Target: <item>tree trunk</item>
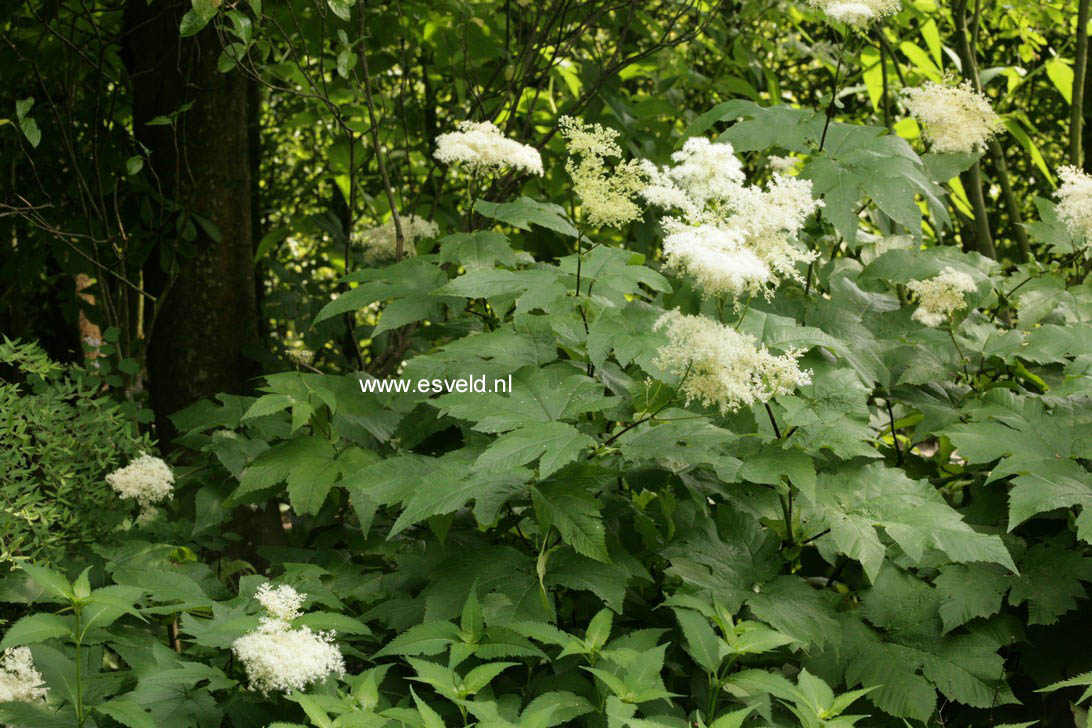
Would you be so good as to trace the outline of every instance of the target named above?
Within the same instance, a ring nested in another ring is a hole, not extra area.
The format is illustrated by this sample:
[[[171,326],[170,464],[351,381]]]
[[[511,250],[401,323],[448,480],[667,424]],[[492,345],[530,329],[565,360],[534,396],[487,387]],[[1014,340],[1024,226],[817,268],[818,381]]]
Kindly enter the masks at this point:
[[[188,404],[220,392],[246,392],[256,367],[245,351],[258,341],[255,290],[246,78],[239,72],[223,74],[216,70],[221,45],[212,24],[194,37],[179,38],[179,22],[191,2],[129,0],[125,12],[123,55],[132,83],[135,136],[150,150],[150,164],[165,199],[177,202],[184,214],[196,214],[214,221],[220,232],[218,242],[197,224],[196,254],[176,257],[172,272],[164,274],[158,249],[152,252],[145,269],[146,285],[160,299],[151,329],[148,350],[150,392],[160,440],[165,446],[174,433],[167,416]],[[173,246],[177,212],[164,205],[159,246]],[[177,114],[173,125],[148,125],[153,118]],[[188,110],[175,114],[185,104],[193,104]]]

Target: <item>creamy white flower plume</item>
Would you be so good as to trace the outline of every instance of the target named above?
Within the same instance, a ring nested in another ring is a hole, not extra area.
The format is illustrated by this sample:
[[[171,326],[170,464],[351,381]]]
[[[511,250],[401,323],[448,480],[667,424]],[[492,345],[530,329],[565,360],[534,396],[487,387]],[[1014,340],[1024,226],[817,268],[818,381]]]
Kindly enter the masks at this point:
[[[534,148],[506,138],[496,126],[490,122],[461,121],[457,125],[458,131],[442,134],[437,137],[437,145],[434,155],[436,159],[446,164],[460,163],[469,167],[473,172],[498,171],[506,167],[532,174],[543,175],[543,170],[540,153]]]
[[[947,266],[940,274],[930,279],[912,281],[907,284],[907,288],[918,296],[919,305],[911,318],[929,327],[935,327],[945,322],[951,314],[966,307],[964,294],[976,291],[976,284],[971,276]]]
[[[682,150],[672,156],[677,165],[661,168],[645,163],[650,183],[641,193],[652,204],[680,212],[679,217],[664,217],[665,238],[664,249],[669,265],[690,272],[704,292],[715,295],[765,292],[768,297],[784,278],[802,279],[796,265],[815,259],[816,254],[799,248],[794,244],[808,216],[823,205],[822,201],[813,199],[810,180],[776,174],[766,189],[746,184],[741,166],[731,145],[695,138],[687,141]]]
[[[690,274],[702,290],[713,295],[728,294],[738,297],[746,293],[752,295],[762,292],[771,279],[771,269],[749,248],[744,245],[744,237],[739,231],[722,228],[711,225],[695,226],[677,226],[664,238],[663,247],[667,266]]]
[[[343,675],[345,671],[344,658],[334,642],[335,632],[314,632],[308,626],[292,629],[290,621],[299,615],[299,609],[306,597],[288,585],[281,585],[274,588],[265,582],[254,595],[267,611],[268,616],[262,618],[257,629],[233,641],[232,650],[243,665],[251,688],[262,693],[299,691],[331,674]]]
[[[44,701],[49,689],[44,686],[44,679],[34,666],[32,653],[28,647],[22,646],[5,649],[0,658],[0,703],[9,702],[39,702]]]
[[[306,594],[299,593],[289,585],[280,585],[273,588],[268,581],[259,586],[255,593],[255,597],[271,617],[284,621],[290,621],[299,616],[301,607],[306,598]]]
[[[1002,126],[1003,122],[993,110],[987,98],[974,90],[968,80],[956,85],[927,82],[918,88],[904,88],[905,104],[910,113],[922,126],[925,137],[931,142],[933,151],[943,153],[967,153],[981,151]]]
[[[581,215],[586,222],[595,227],[619,227],[641,217],[642,211],[634,200],[646,183],[644,165],[636,160],[619,160],[608,166],[606,159],[621,157],[622,151],[616,140],[617,132],[597,124],[588,124],[567,115],[559,119],[560,134],[566,139],[569,156],[565,169],[572,178],[575,192],[581,201]]]
[[[364,259],[369,265],[379,261],[393,259],[396,252],[396,232],[393,220],[388,221],[353,234],[352,242],[364,247]],[[414,245],[418,239],[435,237],[440,232],[436,223],[414,215],[402,215],[400,219],[403,236],[403,256],[413,256],[416,252]]]
[[[837,23],[846,23],[860,27],[866,25],[871,21],[895,14],[901,9],[901,0],[857,0],[849,2],[838,0],[808,0],[811,6],[825,13],[829,19]]]
[[[1070,166],[1065,166],[1057,170],[1062,183],[1055,194],[1058,200],[1057,214],[1073,236],[1084,239],[1086,245],[1092,243],[1092,177],[1077,168]]]
[[[742,167],[730,143],[713,143],[703,137],[692,137],[685,142],[682,148],[671,155],[674,165],[664,171],[674,184],[685,190],[689,198],[697,205],[702,205],[710,200],[730,198],[745,180]]]
[[[682,378],[681,390],[687,402],[698,401],[704,405],[718,407],[723,414],[759,402],[765,402],[774,397],[788,394],[811,381],[811,372],[800,370],[797,361],[803,350],[791,350],[780,356],[771,355],[764,345],[757,347],[753,338],[708,318],[684,315],[676,311],[668,311],[661,316],[654,326],[655,330],[665,329],[669,344],[658,350],[656,360],[658,365]]]
[[[141,453],[141,455],[126,466],[106,476],[107,483],[122,497],[135,499],[147,515],[153,504],[170,498],[173,494],[174,476],[170,466],[160,458]]]
[[[286,623],[279,620],[265,619],[257,629],[235,640],[231,649],[243,665],[251,688],[262,693],[299,691],[331,674],[343,675],[345,670],[343,657],[334,642],[333,632],[315,632],[307,627],[290,629]]]

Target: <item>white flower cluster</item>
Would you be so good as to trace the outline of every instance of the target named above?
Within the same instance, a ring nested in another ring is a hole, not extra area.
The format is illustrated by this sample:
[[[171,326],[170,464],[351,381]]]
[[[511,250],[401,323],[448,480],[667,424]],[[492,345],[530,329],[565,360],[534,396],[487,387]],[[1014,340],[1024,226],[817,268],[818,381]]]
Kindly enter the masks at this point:
[[[786,174],[792,171],[800,159],[794,156],[775,156],[769,156],[768,160],[771,170],[777,173]]]
[[[1057,213],[1059,217],[1074,237],[1083,238],[1086,243],[1092,243],[1092,177],[1077,168],[1070,166],[1065,166],[1057,170],[1062,183],[1055,193],[1058,200]]]
[[[300,609],[306,598],[307,594],[298,592],[289,585],[282,585],[275,587],[271,587],[270,583],[266,582],[260,585],[254,596],[273,619],[289,622],[300,615]]]
[[[738,231],[710,225],[678,226],[664,238],[663,248],[668,266],[685,271],[693,276],[698,286],[705,292],[716,295],[726,293],[735,295],[742,291],[765,287],[771,276],[771,271],[754,252],[743,244],[743,237]]]
[[[255,595],[269,616],[261,618],[257,629],[235,640],[232,646],[233,652],[243,665],[251,688],[262,693],[299,691],[331,674],[343,675],[345,671],[343,655],[334,643],[335,632],[314,632],[309,627],[291,628],[291,620],[299,616],[299,609],[307,596],[286,585],[271,588],[267,582],[259,588]]]
[[[115,471],[106,476],[107,482],[121,497],[135,499],[142,509],[142,519],[148,519],[153,513],[152,505],[170,498],[173,492],[174,476],[170,466],[160,458],[141,453],[141,455],[126,466]]]
[[[766,189],[746,184],[741,165],[730,143],[713,143],[703,138],[691,138],[672,157],[674,165],[661,168],[646,162],[644,167],[651,182],[641,193],[653,205],[680,211],[680,215],[664,218],[665,237],[664,249],[668,266],[690,273],[705,293],[715,295],[772,294],[772,289],[785,278],[802,279],[796,265],[815,259],[815,253],[798,249],[794,243],[808,216],[824,204],[812,197],[810,181],[777,173]]]
[[[573,180],[574,190],[581,200],[581,212],[584,220],[594,227],[619,227],[639,218],[643,212],[633,199],[645,186],[645,174],[643,164],[636,160],[618,160],[608,167],[606,159],[622,157],[622,148],[616,143],[617,132],[598,124],[588,124],[569,116],[562,116],[559,120],[560,133],[567,141],[569,157],[565,168]]]
[[[981,151],[1002,126],[1003,122],[993,110],[985,96],[975,91],[968,80],[956,85],[928,82],[919,87],[903,89],[905,104],[911,115],[922,125],[924,134],[931,143],[933,151],[944,153],[968,153]]]
[[[866,25],[870,22],[897,13],[901,8],[901,0],[857,0],[848,2],[840,0],[808,0],[811,6],[825,13],[830,20],[837,23],[847,23],[854,26],[861,27]]]
[[[382,224],[354,233],[352,242],[363,247],[365,262],[370,265],[378,262],[395,258],[396,250],[396,230],[392,219]],[[403,236],[403,253],[406,257],[415,255],[415,244],[417,240],[435,237],[440,232],[436,223],[411,214],[399,217]]]
[[[34,666],[32,654],[28,647],[7,648],[0,658],[0,703],[9,702],[43,702],[49,689],[43,686],[43,677]]]
[[[976,284],[971,276],[947,266],[939,275],[929,279],[908,282],[907,288],[918,296],[919,305],[912,318],[926,326],[935,327],[946,321],[951,314],[966,307],[964,294],[976,291]]]
[[[469,167],[472,173],[498,171],[507,167],[520,171],[541,176],[543,172],[541,157],[537,149],[506,138],[496,126],[490,122],[461,121],[457,125],[458,131],[438,135],[434,157],[445,164],[461,163]]]
[[[697,401],[706,406],[716,406],[724,413],[793,392],[796,388],[811,383],[811,370],[800,370],[797,361],[803,351],[791,350],[780,356],[771,355],[764,345],[756,346],[754,338],[706,317],[685,315],[673,310],[663,313],[654,326],[655,330],[665,329],[669,343],[657,351],[656,364],[683,378],[681,388],[687,402]]]

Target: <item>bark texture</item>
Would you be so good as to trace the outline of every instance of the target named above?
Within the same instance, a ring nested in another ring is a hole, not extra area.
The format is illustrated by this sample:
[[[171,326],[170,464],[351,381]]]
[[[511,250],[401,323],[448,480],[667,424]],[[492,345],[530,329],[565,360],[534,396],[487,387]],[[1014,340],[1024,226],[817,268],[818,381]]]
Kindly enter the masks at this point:
[[[124,58],[132,83],[134,127],[137,137],[150,151],[150,164],[165,199],[177,202],[181,209],[211,219],[222,233],[218,242],[198,227],[195,255],[177,258],[172,273],[165,275],[157,251],[150,256],[145,276],[151,292],[161,298],[150,335],[148,357],[151,399],[162,444],[174,434],[167,416],[194,401],[221,392],[246,392],[256,367],[245,351],[257,342],[258,320],[255,295],[247,81],[240,72],[218,73],[217,64],[221,44],[211,24],[194,37],[179,38],[179,23],[190,2],[129,0],[125,13]],[[165,203],[161,219],[163,235],[156,245],[176,245],[173,236],[177,212]],[[193,105],[171,125],[147,125],[156,116],[168,116],[189,102]]]

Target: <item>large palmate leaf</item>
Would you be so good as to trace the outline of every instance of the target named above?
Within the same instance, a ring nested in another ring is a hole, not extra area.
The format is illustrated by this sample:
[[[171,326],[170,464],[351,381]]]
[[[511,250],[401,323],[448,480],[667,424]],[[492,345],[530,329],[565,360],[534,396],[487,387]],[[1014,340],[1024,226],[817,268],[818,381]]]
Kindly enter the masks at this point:
[[[983,562],[997,563],[1016,572],[1016,566],[999,536],[980,533],[964,521],[961,517],[928,482],[910,479],[899,470],[888,468],[878,463],[849,465],[834,475],[820,475],[815,496],[816,517],[831,529],[831,542],[837,551],[860,561],[869,579],[876,580],[885,560],[886,548],[877,531],[877,526],[914,561],[922,562],[930,551],[939,551],[956,563]]]
[[[466,420],[476,421],[475,430],[490,433],[506,432],[527,425],[569,419],[610,406],[612,402],[602,394],[602,386],[572,366],[560,363],[541,368],[523,368],[512,379],[511,393],[504,395],[492,392],[482,393],[450,393],[438,398],[434,401],[442,413]]]

